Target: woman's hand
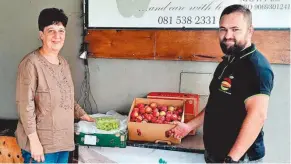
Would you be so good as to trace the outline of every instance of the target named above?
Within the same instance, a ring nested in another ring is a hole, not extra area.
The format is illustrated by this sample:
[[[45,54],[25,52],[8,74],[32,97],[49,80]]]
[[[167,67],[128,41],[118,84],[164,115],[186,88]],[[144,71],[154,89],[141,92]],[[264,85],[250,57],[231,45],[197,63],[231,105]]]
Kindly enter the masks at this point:
[[[45,160],[43,148],[40,142],[36,132],[31,134],[27,137],[29,137],[30,145],[31,156],[35,161],[40,162],[44,162]]]
[[[96,121],[94,119],[87,114],[83,115],[80,119],[84,121],[92,122]]]

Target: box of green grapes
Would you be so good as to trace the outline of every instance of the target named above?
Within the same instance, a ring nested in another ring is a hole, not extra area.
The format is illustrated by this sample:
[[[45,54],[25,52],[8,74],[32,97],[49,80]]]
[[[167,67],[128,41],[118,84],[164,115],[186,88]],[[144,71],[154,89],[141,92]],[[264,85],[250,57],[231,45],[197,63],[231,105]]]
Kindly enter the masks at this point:
[[[121,132],[123,131],[112,134],[99,134],[95,133],[93,134],[89,134],[81,133],[75,136],[76,143],[79,145],[93,146],[108,147],[114,147],[125,148],[126,146],[127,136],[127,132]]]
[[[76,143],[80,145],[94,146],[107,147],[117,147],[124,148],[126,147],[127,135],[127,131],[121,130],[120,129],[121,124],[119,119],[113,117],[103,116],[105,117],[100,117],[94,118],[95,120],[95,125],[98,130],[100,130],[100,133],[95,133],[89,134],[80,132],[80,133],[75,136]]]

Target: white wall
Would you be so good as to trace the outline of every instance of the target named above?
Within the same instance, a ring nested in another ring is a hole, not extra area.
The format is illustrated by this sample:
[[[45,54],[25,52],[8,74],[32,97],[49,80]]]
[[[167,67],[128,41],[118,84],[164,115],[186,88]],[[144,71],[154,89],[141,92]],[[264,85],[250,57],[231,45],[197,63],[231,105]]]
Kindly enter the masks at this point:
[[[202,62],[163,61],[129,60],[101,59],[90,59],[89,63],[91,76],[91,88],[94,96],[100,109],[100,112],[104,112],[113,109],[124,112],[128,111],[134,97],[144,97],[148,92],[155,91],[170,91],[179,92],[180,74],[182,72],[205,73],[213,73],[218,63]],[[270,100],[268,112],[268,117],[264,129],[265,133],[266,155],[265,162],[290,162],[290,65],[271,65],[275,75],[274,86]],[[186,75],[192,77],[193,82],[200,85],[192,85],[182,86],[184,89],[188,87],[189,91],[196,91],[201,93],[208,92],[208,87],[209,83],[206,79],[204,84],[199,79],[199,75],[191,74]],[[202,96],[201,109],[205,105],[207,96]]]
[[[0,117],[9,118],[16,118],[15,99],[16,73],[18,64],[25,55],[30,52],[39,47],[41,43],[38,39],[38,18],[40,11],[44,8],[53,7],[62,8],[67,13],[69,20],[67,27],[67,36],[64,48],[63,47],[62,53],[69,62],[72,68],[73,76],[74,79],[83,79],[82,69],[76,78],[76,68],[79,69],[79,66],[82,66],[78,59],[80,44],[82,43],[82,39],[81,35],[82,31],[81,6],[81,0],[7,0],[0,0],[0,56],[0,105],[1,103],[0,112]],[[75,87],[79,90],[80,86],[80,81],[76,81]]]

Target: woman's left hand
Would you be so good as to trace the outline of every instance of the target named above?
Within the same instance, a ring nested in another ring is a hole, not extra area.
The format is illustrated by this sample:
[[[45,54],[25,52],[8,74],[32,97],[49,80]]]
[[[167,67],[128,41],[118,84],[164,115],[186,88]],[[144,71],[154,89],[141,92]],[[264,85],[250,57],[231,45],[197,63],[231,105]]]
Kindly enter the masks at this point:
[[[80,119],[84,121],[92,122],[96,121],[94,119],[87,114],[83,115]]]

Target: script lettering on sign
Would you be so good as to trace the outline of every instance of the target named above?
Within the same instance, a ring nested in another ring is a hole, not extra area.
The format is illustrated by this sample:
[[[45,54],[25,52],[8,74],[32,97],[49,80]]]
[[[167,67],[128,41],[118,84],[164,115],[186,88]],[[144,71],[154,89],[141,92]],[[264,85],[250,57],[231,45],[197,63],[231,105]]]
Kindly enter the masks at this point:
[[[234,4],[242,4],[251,10],[253,14],[253,23],[255,28],[290,28],[290,0],[108,0],[104,1],[92,0],[87,0],[87,5],[86,14],[88,18],[87,26],[90,28],[217,28],[219,23],[219,18],[223,9],[228,6]]]

